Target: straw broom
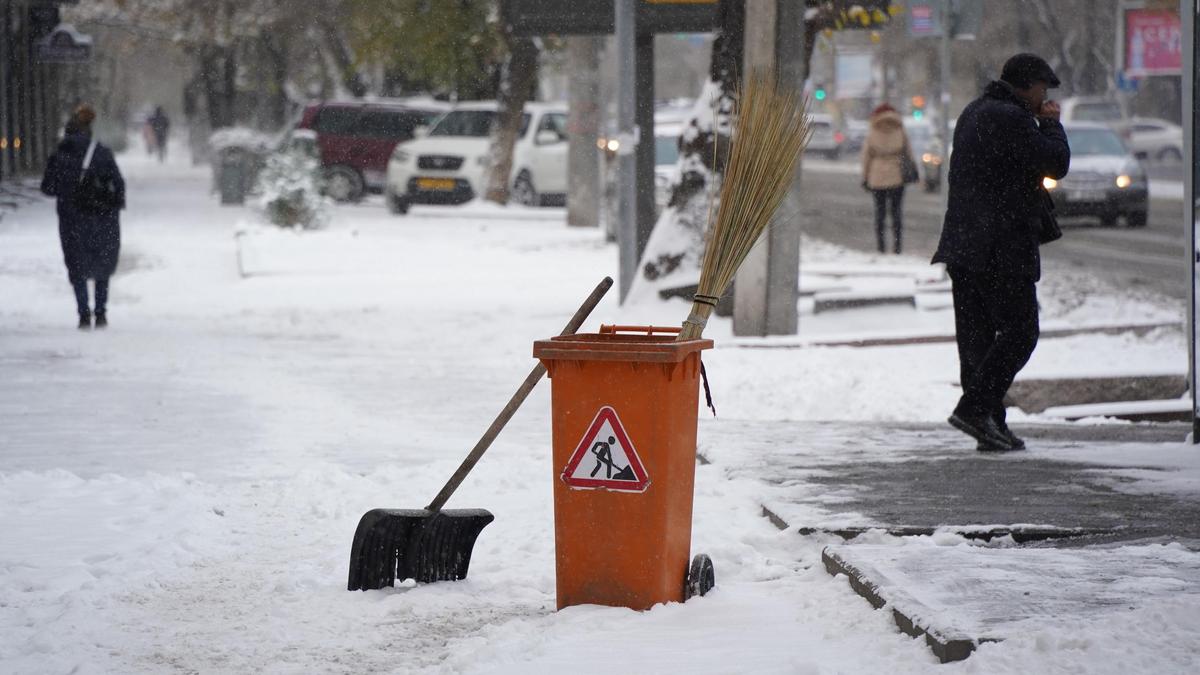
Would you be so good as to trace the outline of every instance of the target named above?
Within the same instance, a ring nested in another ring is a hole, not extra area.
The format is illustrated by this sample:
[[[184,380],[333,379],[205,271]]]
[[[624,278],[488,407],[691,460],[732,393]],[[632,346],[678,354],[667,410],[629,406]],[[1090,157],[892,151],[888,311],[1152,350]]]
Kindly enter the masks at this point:
[[[773,77],[756,72],[740,91],[734,106],[735,123],[715,220],[709,228],[699,283],[691,311],[678,336],[679,341],[699,338],[719,298],[725,293],[742,263],[768,225],[791,186],[798,159],[809,140],[810,130],[806,107],[794,91],[778,86]]]

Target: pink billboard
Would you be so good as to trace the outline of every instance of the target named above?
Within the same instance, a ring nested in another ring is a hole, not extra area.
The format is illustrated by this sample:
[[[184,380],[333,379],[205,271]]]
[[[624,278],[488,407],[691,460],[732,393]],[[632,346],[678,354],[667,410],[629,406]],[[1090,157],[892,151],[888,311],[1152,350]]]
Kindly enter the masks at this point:
[[[1127,77],[1162,75],[1180,75],[1182,66],[1182,42],[1180,18],[1178,12],[1146,9],[1131,9],[1125,11],[1125,58],[1124,69]]]

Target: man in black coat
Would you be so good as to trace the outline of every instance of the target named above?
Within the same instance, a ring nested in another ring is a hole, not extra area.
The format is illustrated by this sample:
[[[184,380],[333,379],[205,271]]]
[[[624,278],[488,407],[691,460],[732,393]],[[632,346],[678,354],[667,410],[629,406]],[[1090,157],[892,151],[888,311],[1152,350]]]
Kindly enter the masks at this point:
[[[1061,179],[1069,169],[1070,148],[1059,120],[1059,104],[1047,99],[1047,90],[1060,82],[1044,59],[1031,54],[1018,54],[1005,63],[1000,80],[988,84],[982,96],[968,105],[958,118],[948,176],[949,198],[941,237],[933,262],[945,262],[952,285],[963,394],[948,422],[978,440],[981,452],[1023,449],[1024,443],[1007,428],[1002,400],[1016,375],[1030,358],[1039,336],[1036,282],[1040,279],[1040,231],[1044,218],[1051,218],[1041,183],[1045,177]]]
[[[95,114],[89,106],[84,105],[76,110],[67,124],[64,136],[55,153],[49,158],[41,186],[45,194],[56,197],[60,239],[69,280],[75,292],[80,330],[92,328],[93,309],[89,306],[87,279],[94,279],[94,308],[95,328],[107,327],[106,307],[109,279],[117,266],[120,244],[119,211],[125,207],[125,188],[123,179],[110,149],[93,141],[91,129]]]

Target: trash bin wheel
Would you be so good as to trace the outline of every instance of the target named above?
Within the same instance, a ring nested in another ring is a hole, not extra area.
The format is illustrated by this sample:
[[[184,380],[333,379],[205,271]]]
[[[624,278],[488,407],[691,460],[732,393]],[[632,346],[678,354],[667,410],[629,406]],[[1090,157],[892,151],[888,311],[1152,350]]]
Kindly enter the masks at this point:
[[[707,554],[697,554],[692,561],[685,581],[684,600],[699,596],[703,596],[715,586],[715,575],[713,563]]]

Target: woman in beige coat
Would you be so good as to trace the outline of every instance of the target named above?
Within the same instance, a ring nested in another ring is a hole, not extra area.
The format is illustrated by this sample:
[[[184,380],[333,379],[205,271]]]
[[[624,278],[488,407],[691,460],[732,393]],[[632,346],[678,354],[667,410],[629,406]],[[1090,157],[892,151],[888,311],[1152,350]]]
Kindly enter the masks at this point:
[[[868,134],[862,148],[862,166],[863,188],[872,192],[875,205],[875,223],[878,249],[880,253],[886,253],[885,232],[885,216],[890,210],[894,233],[894,253],[900,253],[902,241],[902,205],[905,183],[901,159],[905,157],[912,163],[911,150],[901,117],[892,106],[885,103],[876,108],[870,117]]]

